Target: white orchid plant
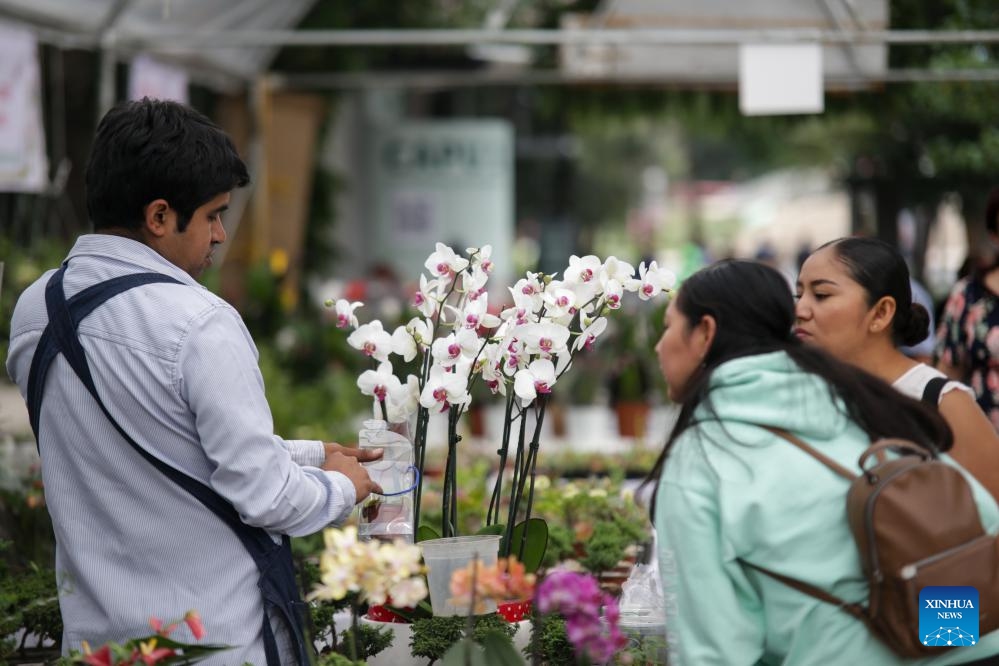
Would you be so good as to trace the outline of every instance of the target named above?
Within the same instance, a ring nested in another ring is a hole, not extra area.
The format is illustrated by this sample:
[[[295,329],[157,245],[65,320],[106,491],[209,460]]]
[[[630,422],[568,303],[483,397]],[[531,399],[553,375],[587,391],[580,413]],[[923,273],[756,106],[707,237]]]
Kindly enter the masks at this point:
[[[412,440],[421,480],[424,468],[430,411],[448,413],[447,459],[444,474],[442,536],[455,536],[457,498],[456,477],[460,418],[471,403],[471,386],[480,381],[495,395],[504,396],[506,408],[502,440],[499,447],[499,469],[486,519],[487,529],[499,529],[504,479],[511,477],[504,544],[511,544],[516,520],[530,520],[540,433],[549,396],[578,353],[592,346],[607,327],[606,315],[620,308],[626,293],[647,301],[672,291],[676,276],[652,262],[635,267],[614,257],[572,256],[561,276],[529,272],[512,286],[505,309],[490,309],[487,284],[493,269],[490,246],[468,248],[464,257],[439,242],[424,264],[430,276],[422,275],[412,302],[419,315],[390,332],[377,319],[359,326],[354,313],[361,304],[340,300],[326,305],[335,307],[337,326],[354,329],[347,338],[348,344],[377,362],[377,366],[362,373],[356,382],[362,393],[373,398],[376,411],[391,424],[409,424],[415,417]],[[409,363],[419,357],[419,373],[400,377],[393,367],[393,357]],[[419,526],[421,484],[415,489],[415,520]],[[513,445],[514,461],[508,476],[506,463]],[[528,431],[530,413],[534,415],[532,432]],[[527,540],[527,528],[519,534]]]

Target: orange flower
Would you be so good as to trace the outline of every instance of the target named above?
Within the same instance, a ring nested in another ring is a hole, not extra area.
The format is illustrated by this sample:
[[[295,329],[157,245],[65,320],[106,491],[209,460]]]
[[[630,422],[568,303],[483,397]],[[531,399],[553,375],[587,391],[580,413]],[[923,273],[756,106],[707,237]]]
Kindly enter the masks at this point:
[[[450,588],[453,596],[451,604],[468,606],[473,596],[472,584],[473,572],[475,581],[474,597],[476,601],[475,613],[485,612],[484,601],[489,600],[500,602],[509,600],[530,599],[533,595],[535,580],[534,574],[527,574],[524,565],[512,556],[498,561],[493,565],[487,566],[477,560],[452,575]]]

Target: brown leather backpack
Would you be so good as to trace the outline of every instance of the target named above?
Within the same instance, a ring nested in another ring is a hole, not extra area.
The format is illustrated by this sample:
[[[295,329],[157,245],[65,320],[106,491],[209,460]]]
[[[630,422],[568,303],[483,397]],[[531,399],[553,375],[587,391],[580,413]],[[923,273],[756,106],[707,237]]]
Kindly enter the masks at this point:
[[[864,622],[873,633],[901,657],[917,657],[939,654],[939,650],[925,645],[919,633],[919,595],[922,588],[930,586],[971,586],[979,591],[979,631],[982,636],[999,628],[999,536],[985,533],[969,485],[960,471],[938,459],[934,453],[912,442],[898,439],[883,439],[871,445],[859,458],[860,473],[856,475],[790,433],[767,427],[851,482],[846,498],[847,515],[869,586],[868,604],[850,603],[804,582],[743,562],[751,567],[815,598],[835,605]],[[884,454],[888,449],[902,455],[888,460]]]

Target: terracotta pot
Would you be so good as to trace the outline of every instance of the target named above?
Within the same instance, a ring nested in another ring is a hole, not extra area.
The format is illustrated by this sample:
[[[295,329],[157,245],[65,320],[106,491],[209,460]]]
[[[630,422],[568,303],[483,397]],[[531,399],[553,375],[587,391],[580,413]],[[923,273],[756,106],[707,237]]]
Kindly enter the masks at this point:
[[[648,404],[644,402],[622,402],[615,405],[618,423],[618,428],[619,434],[623,437],[630,437],[639,438],[644,437],[646,430],[650,408]]]

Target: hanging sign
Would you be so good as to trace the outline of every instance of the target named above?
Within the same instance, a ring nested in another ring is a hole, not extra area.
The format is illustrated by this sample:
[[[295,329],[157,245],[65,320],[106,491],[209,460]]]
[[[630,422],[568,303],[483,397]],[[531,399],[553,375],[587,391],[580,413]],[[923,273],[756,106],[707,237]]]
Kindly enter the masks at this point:
[[[0,192],[42,192],[48,183],[48,165],[42,119],[40,73],[36,39],[31,31],[13,24],[0,23]]]
[[[162,100],[170,100],[186,104],[188,103],[188,77],[185,70],[153,59],[147,55],[143,54],[133,59],[129,74],[128,96],[132,100],[138,100],[145,97]]]

